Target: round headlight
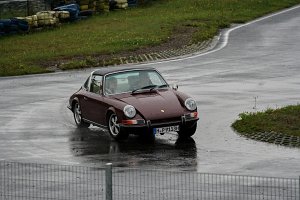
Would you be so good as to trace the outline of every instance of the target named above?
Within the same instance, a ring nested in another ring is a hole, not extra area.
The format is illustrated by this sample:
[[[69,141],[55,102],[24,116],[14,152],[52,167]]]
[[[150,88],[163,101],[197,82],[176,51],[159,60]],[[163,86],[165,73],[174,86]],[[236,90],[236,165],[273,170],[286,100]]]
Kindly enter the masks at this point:
[[[191,98],[187,98],[189,99],[186,99],[185,103],[185,107],[189,110],[192,111],[196,110],[197,106],[195,101]]]
[[[126,105],[123,110],[124,113],[126,117],[131,118],[132,118],[136,115],[136,111],[134,107],[130,105]]]

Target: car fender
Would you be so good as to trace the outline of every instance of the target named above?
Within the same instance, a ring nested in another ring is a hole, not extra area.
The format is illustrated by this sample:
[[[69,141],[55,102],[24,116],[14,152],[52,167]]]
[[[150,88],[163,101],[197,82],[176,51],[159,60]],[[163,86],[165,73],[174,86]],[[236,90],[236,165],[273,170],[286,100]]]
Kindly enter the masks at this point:
[[[184,108],[185,108],[185,107],[184,103],[186,99],[191,98],[190,96],[184,93],[178,91],[174,91],[174,92],[176,95],[179,101]]]
[[[111,107],[108,108],[106,112],[106,122],[108,118],[108,114],[111,113],[116,113],[116,109],[115,108],[111,106]]]
[[[110,113],[115,113],[117,115],[118,119],[118,120],[122,120],[124,117],[123,110],[121,109],[116,108],[112,106],[108,108],[106,112],[106,124],[108,120],[108,118]]]

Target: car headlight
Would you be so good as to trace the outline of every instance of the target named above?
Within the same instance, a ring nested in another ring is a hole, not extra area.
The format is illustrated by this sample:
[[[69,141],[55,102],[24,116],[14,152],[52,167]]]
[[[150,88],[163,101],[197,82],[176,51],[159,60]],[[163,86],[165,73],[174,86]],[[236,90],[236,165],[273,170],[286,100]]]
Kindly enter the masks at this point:
[[[189,98],[185,100],[185,106],[189,111],[193,111],[196,110],[197,106],[195,101],[191,98]]]
[[[126,117],[131,118],[133,118],[136,114],[136,109],[132,106],[130,105],[126,105],[123,110],[124,113]]]

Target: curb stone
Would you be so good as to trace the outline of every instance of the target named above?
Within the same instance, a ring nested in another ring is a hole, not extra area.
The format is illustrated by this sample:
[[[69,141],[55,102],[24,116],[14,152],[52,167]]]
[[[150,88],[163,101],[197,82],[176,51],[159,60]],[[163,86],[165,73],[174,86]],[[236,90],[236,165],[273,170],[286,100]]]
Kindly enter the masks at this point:
[[[157,61],[166,61],[172,59],[187,57],[191,55],[200,54],[206,52],[207,52],[212,49],[216,46],[219,40],[219,35],[211,39],[202,42],[190,44],[191,45],[185,45],[182,47],[178,48],[174,48],[156,52],[152,52],[133,55],[114,57],[109,58],[105,59],[97,59],[97,57],[94,58],[95,65],[89,67],[99,67],[114,66],[128,64],[136,64],[149,63]],[[49,70],[58,71],[62,71],[62,69],[58,66],[62,66],[68,63],[63,63],[50,67],[48,67]]]
[[[279,145],[290,147],[296,147],[300,148],[300,137],[298,136],[285,135],[285,134],[273,132],[258,132],[256,133],[238,133],[241,135],[250,139],[252,139],[258,141],[270,143],[274,144]]]
[[[198,43],[189,45],[186,45],[180,48],[175,48],[161,51],[157,52],[151,52],[142,54],[132,55],[126,57],[122,57],[114,58],[106,60],[104,61],[112,60],[118,59],[121,62],[113,65],[126,64],[135,64],[151,62],[161,60],[165,60],[178,57],[190,55],[196,53],[200,53],[205,52],[209,50],[215,46],[217,42],[217,38],[215,37],[216,38],[212,39]]]

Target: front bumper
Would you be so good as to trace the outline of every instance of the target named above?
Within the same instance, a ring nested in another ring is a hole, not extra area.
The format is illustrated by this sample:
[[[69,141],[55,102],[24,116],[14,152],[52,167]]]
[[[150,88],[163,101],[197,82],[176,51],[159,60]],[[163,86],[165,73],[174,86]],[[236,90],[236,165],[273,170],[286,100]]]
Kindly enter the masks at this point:
[[[163,122],[158,122],[154,123],[149,120],[146,121],[145,124],[139,125],[128,125],[120,124],[121,131],[128,132],[126,133],[139,135],[146,134],[153,134],[153,129],[156,128],[164,127],[173,126],[179,125],[180,130],[187,128],[193,127],[197,122],[200,119],[198,118],[187,118],[186,116],[182,116],[181,119],[182,120],[178,120]]]

